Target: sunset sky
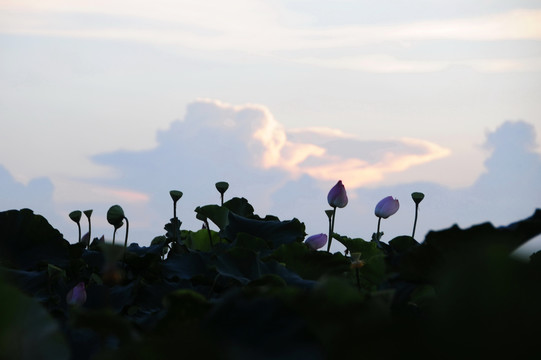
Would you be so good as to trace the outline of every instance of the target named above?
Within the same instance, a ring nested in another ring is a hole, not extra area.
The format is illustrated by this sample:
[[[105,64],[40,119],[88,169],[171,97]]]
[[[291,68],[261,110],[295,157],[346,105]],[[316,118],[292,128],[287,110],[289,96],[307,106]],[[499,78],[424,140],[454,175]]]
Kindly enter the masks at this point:
[[[307,233],[326,232],[325,219],[316,217],[326,209],[326,192],[341,179],[350,193],[350,204],[337,217],[337,231],[368,239],[373,230],[373,208],[378,199],[391,195],[399,197],[404,215],[388,225],[389,237],[409,232],[411,191],[427,192],[425,222],[419,226],[421,233],[459,223],[462,227],[486,220],[501,226],[528,216],[541,204],[540,176],[541,92],[541,2],[534,0],[381,1],[253,0],[203,1],[0,0],[0,209],[30,207],[45,216],[71,241],[77,230],[66,215],[73,209],[95,208],[96,229],[110,236],[104,213],[110,205],[120,203],[133,218],[134,242],[148,243],[150,234],[160,235],[170,215],[168,191],[175,188],[184,191],[182,218],[187,229],[199,226],[192,209],[216,201],[215,181],[230,181],[230,196],[246,196],[261,215],[272,213],[284,219],[296,216],[307,223]],[[470,201],[456,202],[459,197],[469,197]],[[508,206],[510,193],[516,204]]]

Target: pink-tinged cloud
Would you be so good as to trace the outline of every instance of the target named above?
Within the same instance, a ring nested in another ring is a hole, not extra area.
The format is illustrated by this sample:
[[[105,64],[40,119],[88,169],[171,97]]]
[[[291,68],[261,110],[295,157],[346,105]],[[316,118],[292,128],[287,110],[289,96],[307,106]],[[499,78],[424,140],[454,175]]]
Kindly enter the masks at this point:
[[[109,189],[108,192],[114,197],[127,203],[137,203],[146,202],[149,200],[149,196],[146,194],[138,192],[128,190],[116,189]]]
[[[276,168],[287,171],[294,177],[306,174],[323,181],[341,179],[350,187],[354,188],[379,181],[389,174],[406,170],[411,167],[439,159],[450,154],[449,150],[425,140],[405,138],[401,139],[366,142],[335,129],[325,128],[314,128],[286,130],[282,124],[277,121],[266,107],[252,104],[235,106],[212,100],[205,99],[196,101],[185,120],[186,125],[191,127],[190,131],[198,131],[193,127],[210,128],[222,131],[222,136],[229,138],[230,143],[245,144],[251,166],[262,169]]]
[[[110,203],[136,204],[142,204],[148,202],[150,198],[149,195],[144,193],[126,189],[116,188],[101,187],[93,189],[103,197],[107,198]]]

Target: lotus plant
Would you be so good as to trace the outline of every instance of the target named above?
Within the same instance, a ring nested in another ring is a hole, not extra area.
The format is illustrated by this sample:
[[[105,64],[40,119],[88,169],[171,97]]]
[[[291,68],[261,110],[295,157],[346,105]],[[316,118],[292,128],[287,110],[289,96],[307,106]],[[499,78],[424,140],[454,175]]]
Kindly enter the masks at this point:
[[[173,201],[173,218],[177,218],[176,210],[176,206],[178,201],[183,195],[184,194],[180,191],[176,190],[171,190],[170,193],[170,195]]]
[[[129,223],[127,218],[125,217],[123,209],[118,205],[114,205],[109,208],[107,215],[107,220],[110,224],[114,226],[113,241],[113,246],[115,242],[115,237],[117,229],[123,225],[123,220],[127,221],[126,222],[126,229],[125,242],[124,246],[126,249],[127,245],[129,227]]]
[[[216,189],[217,189],[221,196],[221,206],[223,206],[224,202],[224,194],[227,190],[229,188],[229,184],[227,182],[221,181],[222,182],[217,182],[215,185]]]
[[[81,230],[80,221],[82,214],[82,212],[78,210],[74,210],[76,211],[72,211],[69,215],[70,219],[74,221],[77,224],[78,228],[78,242],[81,242]]]
[[[399,203],[398,199],[394,199],[392,196],[388,196],[379,201],[375,208],[375,214],[377,218],[378,216],[378,221],[377,230],[375,238],[378,248],[380,245],[380,236],[381,238],[380,228],[381,218],[385,219],[389,217],[397,212],[399,208]]]
[[[170,190],[170,196],[173,201],[173,217],[170,222],[170,223],[165,226],[165,229],[172,234],[173,241],[177,242],[180,238],[180,227],[182,223],[177,216],[177,203],[183,195],[182,191],[176,190]]]
[[[66,301],[68,305],[76,306],[80,306],[84,304],[86,302],[87,296],[84,282],[80,282],[68,292],[66,297]]]
[[[330,226],[327,247],[327,252],[330,252],[330,248],[332,240],[332,236],[334,232],[334,227],[336,211],[336,208],[343,208],[348,204],[348,199],[345,187],[340,179],[330,190],[327,197],[328,203],[332,208],[332,214],[329,215]]]
[[[89,245],[91,240],[91,217],[93,210],[91,209],[83,211],[83,212],[87,218],[88,222],[89,229],[87,234],[88,236],[86,240],[85,241],[85,242],[87,249]]]
[[[324,247],[327,242],[327,235],[322,233],[314,235],[313,235],[307,238],[304,243],[311,249],[313,250],[317,250],[323,247]]]
[[[325,210],[325,212],[328,218],[328,230],[329,236],[328,235],[329,242],[332,238],[333,226],[333,218],[334,210],[330,209],[332,210]],[[329,249],[328,247],[327,252],[329,252],[330,248],[330,243],[329,245]]]
[[[419,204],[424,198],[424,194],[420,192],[413,192],[411,195],[412,198],[415,203],[415,215],[413,229],[412,234],[412,238],[414,238],[415,234],[416,226],[418,215],[418,208]]]

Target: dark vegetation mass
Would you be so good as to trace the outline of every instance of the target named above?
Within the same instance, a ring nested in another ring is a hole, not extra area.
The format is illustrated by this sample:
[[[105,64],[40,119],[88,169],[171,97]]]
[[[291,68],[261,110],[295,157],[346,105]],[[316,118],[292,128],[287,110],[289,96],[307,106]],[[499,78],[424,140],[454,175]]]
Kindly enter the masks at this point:
[[[113,245],[97,237],[70,244],[45,218],[27,209],[0,212],[0,357],[8,359],[337,359],[354,356],[367,359],[416,357],[433,359],[487,358],[512,354],[513,358],[530,358],[538,352],[539,330],[541,325],[541,253],[534,253],[528,260],[515,259],[509,253],[541,232],[541,210],[538,209],[531,217],[497,229],[488,222],[462,230],[456,226],[428,233],[420,244],[412,236],[399,236],[384,244],[375,233],[371,240],[343,236],[333,231],[331,238],[345,246],[346,252],[315,251],[305,243],[305,226],[298,219],[283,221],[274,216],[259,217],[245,198],[234,198],[221,204],[198,207],[195,215],[205,225],[197,231],[182,230],[181,221],[176,216],[176,203],[183,194],[170,192],[174,202],[174,216],[148,248],[135,243],[124,247],[124,238]],[[106,217],[117,231],[127,219],[117,207]],[[209,220],[219,228],[219,231],[210,230]],[[72,214],[80,221],[81,213]],[[89,224],[91,211],[86,211]]]

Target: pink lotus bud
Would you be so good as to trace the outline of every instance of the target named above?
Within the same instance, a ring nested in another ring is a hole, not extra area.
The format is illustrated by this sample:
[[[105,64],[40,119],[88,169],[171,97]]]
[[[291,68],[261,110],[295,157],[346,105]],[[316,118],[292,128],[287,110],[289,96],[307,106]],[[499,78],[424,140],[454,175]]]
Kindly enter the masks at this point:
[[[334,208],[335,207],[342,208],[346,206],[348,202],[347,193],[346,195],[346,190],[340,179],[333,188],[329,191],[327,199],[330,206]]]
[[[399,201],[391,196],[388,196],[381,200],[376,206],[375,211],[375,215],[378,217],[385,219],[394,214],[398,211],[399,207]]]
[[[312,250],[316,250],[323,247],[327,242],[327,235],[322,233],[314,235],[313,235],[309,237],[305,240],[305,244],[307,244]]]
[[[66,297],[66,301],[69,305],[80,306],[84,304],[86,302],[87,296],[85,288],[85,284],[84,282],[80,282],[73,288],[69,291]]]

